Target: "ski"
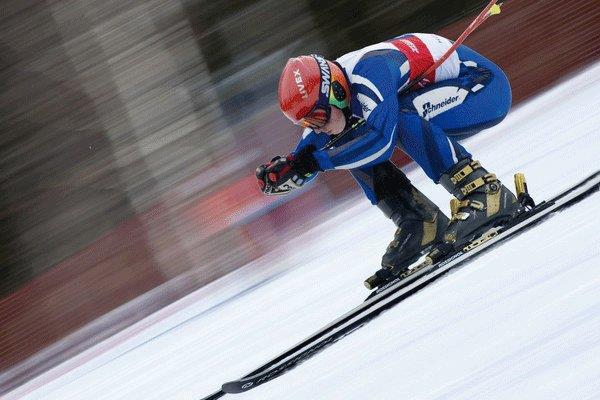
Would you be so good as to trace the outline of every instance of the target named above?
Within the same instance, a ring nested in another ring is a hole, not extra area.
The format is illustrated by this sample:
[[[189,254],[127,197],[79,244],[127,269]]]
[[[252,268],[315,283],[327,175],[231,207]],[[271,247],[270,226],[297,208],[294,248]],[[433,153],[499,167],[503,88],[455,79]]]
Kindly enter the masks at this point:
[[[243,377],[223,384],[221,390],[203,399],[208,400],[218,399],[228,393],[239,393],[252,389],[281,375],[362,326],[387,309],[420,290],[449,271],[471,260],[477,255],[492,248],[501,242],[532,227],[557,211],[567,207],[599,190],[600,186],[600,170],[551,199],[544,201],[524,212],[505,225],[497,228],[478,243],[473,244],[447,256],[438,262],[430,263],[419,260],[411,266],[414,272],[404,277],[397,277],[374,291],[364,302],[299,343]]]

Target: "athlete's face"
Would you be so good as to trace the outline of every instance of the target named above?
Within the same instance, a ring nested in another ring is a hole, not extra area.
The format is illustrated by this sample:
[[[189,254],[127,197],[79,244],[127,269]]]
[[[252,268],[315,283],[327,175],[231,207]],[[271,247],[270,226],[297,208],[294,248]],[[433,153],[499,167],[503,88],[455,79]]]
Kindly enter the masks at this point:
[[[334,106],[331,106],[331,111],[329,120],[323,127],[319,129],[314,129],[318,133],[325,133],[328,135],[333,135],[341,133],[344,130],[346,123],[345,117],[342,111],[338,108]]]

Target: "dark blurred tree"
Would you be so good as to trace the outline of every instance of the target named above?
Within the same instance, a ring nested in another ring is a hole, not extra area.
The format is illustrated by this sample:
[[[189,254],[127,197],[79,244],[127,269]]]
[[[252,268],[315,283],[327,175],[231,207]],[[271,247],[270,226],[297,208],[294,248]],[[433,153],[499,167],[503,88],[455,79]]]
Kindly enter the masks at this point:
[[[29,70],[23,65],[38,60],[38,52],[34,49],[16,49],[0,40],[0,298],[72,255],[106,232],[133,215],[133,210],[120,181],[116,159],[112,154],[113,150],[95,110],[95,102],[72,80],[58,80],[47,74]],[[69,65],[65,55],[62,64],[65,76],[69,75]],[[54,45],[61,39],[57,36],[47,39]],[[47,27],[55,27],[49,17]]]
[[[232,62],[232,58],[227,41],[218,25],[223,23],[230,17],[246,7],[253,2],[237,0],[230,1],[220,0],[215,1],[197,0],[183,0],[182,3],[187,13],[189,23],[193,31],[201,51],[205,56],[207,65],[211,73],[215,73],[228,65]]]
[[[311,13],[316,22],[321,36],[326,42],[330,52],[329,57],[335,57],[353,50],[409,32],[432,32],[475,11],[486,2],[475,0],[438,0],[420,1],[408,0],[400,1],[354,0],[344,0],[326,3],[318,0],[309,0],[308,4]]]

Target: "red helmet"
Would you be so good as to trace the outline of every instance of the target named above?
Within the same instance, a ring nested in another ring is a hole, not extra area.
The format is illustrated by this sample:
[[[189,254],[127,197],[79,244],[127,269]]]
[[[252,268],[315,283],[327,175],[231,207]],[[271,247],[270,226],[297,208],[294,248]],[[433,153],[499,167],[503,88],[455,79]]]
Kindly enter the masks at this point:
[[[350,101],[350,89],[344,73],[338,65],[315,54],[308,56],[301,56],[289,59],[284,67],[279,81],[278,94],[281,111],[294,123],[308,128],[320,128],[328,122],[330,114],[330,106],[333,105],[341,109],[349,107]]]

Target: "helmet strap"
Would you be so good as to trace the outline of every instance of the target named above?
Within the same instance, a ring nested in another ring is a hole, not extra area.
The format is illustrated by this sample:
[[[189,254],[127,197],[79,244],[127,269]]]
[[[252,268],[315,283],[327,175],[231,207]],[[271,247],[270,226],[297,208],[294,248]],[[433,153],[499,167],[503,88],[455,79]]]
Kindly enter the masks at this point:
[[[346,124],[344,130],[348,129],[349,128],[351,124],[352,114],[351,110],[349,106],[343,108],[342,111],[345,117]]]

